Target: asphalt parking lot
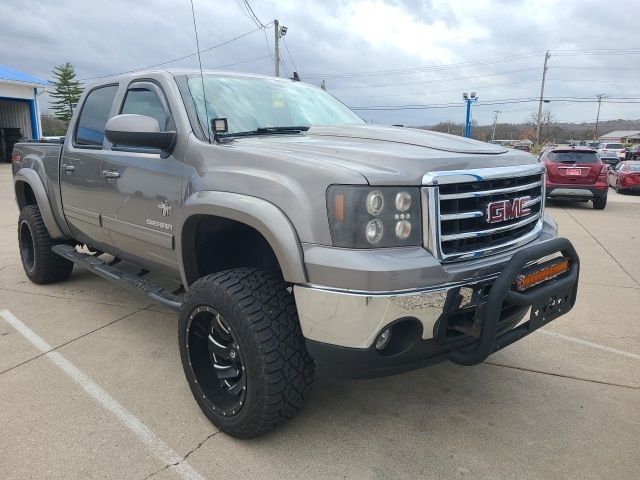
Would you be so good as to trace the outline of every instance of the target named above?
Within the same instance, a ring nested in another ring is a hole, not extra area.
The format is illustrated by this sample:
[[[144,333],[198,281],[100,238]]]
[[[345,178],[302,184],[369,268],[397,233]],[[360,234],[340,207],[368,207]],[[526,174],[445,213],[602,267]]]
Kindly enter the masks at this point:
[[[68,282],[43,287],[29,283],[20,264],[16,234],[17,216],[9,164],[0,164],[0,309],[4,314],[0,319],[0,479],[51,478],[149,478],[272,479],[276,478],[369,479],[413,478],[568,479],[636,479],[640,477],[640,195],[619,195],[610,190],[606,211],[594,211],[589,204],[549,202],[548,210],[559,223],[560,233],[572,240],[583,261],[578,303],[572,312],[475,367],[462,367],[447,363],[393,377],[353,382],[318,377],[310,403],[297,418],[271,434],[252,441],[240,441],[217,432],[200,411],[190,393],[180,365],[176,335],[176,314],[132,295],[77,267]]]

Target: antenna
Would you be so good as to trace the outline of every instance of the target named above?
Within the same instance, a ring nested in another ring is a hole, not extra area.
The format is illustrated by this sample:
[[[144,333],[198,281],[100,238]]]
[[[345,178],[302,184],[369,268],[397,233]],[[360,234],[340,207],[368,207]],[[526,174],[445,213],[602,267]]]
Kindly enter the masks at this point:
[[[195,35],[196,42],[200,73],[201,81],[203,92],[204,106],[206,118],[206,128],[207,136],[209,143],[211,143],[210,124],[208,112],[206,95],[204,83],[203,74],[199,44],[197,28],[195,14],[194,9],[193,0],[190,0],[192,12],[193,23]]]

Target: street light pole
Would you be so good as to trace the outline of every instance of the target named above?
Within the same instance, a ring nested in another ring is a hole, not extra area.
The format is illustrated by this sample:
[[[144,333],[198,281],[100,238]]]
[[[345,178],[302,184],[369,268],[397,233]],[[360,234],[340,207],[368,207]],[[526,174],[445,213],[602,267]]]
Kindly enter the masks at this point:
[[[470,96],[466,92],[463,95],[463,99],[466,103],[466,119],[465,124],[464,135],[467,139],[471,137],[471,103],[477,101],[478,97],[476,96],[476,92],[471,92]]]

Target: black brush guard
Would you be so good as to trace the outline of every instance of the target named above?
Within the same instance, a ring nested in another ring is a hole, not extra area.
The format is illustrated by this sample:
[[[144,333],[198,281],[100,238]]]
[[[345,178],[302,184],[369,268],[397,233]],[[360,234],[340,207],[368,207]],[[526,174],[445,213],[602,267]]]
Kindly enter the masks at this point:
[[[559,238],[526,248],[514,254],[492,286],[487,296],[477,305],[475,321],[481,325],[479,340],[471,346],[452,351],[449,360],[462,365],[473,365],[483,362],[490,354],[507,346],[571,310],[576,300],[579,272],[579,258],[572,244],[566,238]],[[527,264],[559,252],[569,259],[569,270],[558,277],[522,292],[513,291],[514,281]],[[504,302],[524,307],[531,306],[531,314],[528,321],[497,336],[501,313]]]

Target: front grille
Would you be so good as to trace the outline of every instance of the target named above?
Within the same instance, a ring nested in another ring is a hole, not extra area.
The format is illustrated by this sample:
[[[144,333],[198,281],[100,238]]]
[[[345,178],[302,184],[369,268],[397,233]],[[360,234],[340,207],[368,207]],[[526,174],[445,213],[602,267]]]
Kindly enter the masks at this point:
[[[478,257],[515,247],[534,238],[541,229],[544,204],[544,179],[541,166],[528,166],[521,169],[514,167],[502,169],[488,169],[464,172],[447,172],[428,174],[433,185],[423,188],[423,197],[428,217],[425,228],[425,246],[441,260],[450,261],[462,258]],[[487,221],[487,204],[503,200],[512,200],[527,196],[531,199],[523,206],[531,211],[529,215],[493,223]]]

